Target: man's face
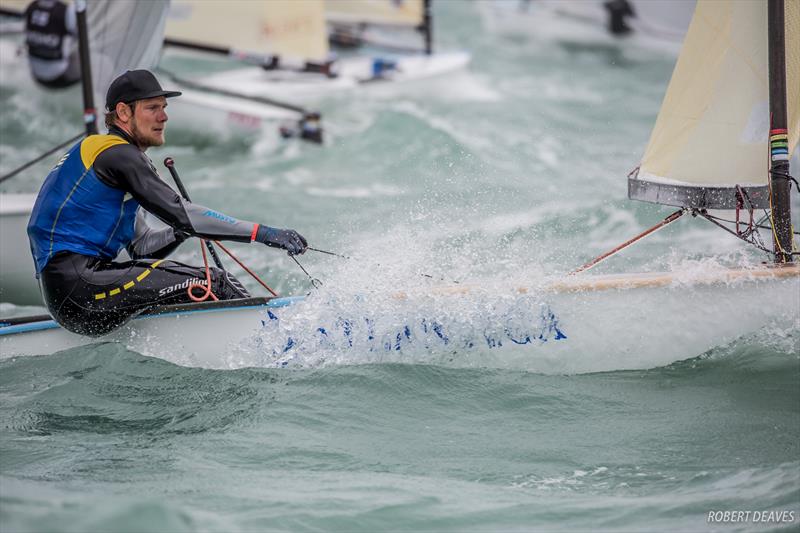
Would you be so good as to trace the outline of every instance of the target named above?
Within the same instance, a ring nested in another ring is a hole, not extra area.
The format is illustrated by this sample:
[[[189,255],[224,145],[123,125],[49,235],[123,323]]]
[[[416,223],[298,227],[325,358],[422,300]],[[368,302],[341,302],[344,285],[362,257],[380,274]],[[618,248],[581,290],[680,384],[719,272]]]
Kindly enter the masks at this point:
[[[164,134],[168,117],[165,110],[167,106],[167,98],[162,96],[153,98],[137,101],[133,115],[130,122],[130,132],[134,140],[139,147],[144,150],[151,146],[161,146],[165,141]]]

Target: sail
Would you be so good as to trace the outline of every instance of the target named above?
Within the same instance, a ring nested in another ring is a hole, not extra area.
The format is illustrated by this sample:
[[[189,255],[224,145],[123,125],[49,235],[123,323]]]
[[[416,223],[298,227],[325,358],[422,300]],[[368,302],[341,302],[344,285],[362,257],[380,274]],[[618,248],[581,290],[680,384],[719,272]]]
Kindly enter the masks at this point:
[[[0,0],[0,9],[4,10],[10,13],[22,14],[25,10],[32,0]]]
[[[126,70],[155,68],[159,61],[169,0],[126,1],[112,0],[87,0],[87,22],[93,84],[96,105],[100,108],[104,106],[106,92],[112,81]]]
[[[266,2],[249,0],[230,0],[223,2],[214,2],[206,0],[174,0],[170,9],[166,29],[166,37],[191,43],[226,48],[238,51],[319,62],[326,61],[328,54],[328,46],[324,18],[323,0],[271,0]]]
[[[325,16],[328,21],[336,23],[353,24],[361,23],[419,27],[423,24],[424,6],[423,0],[325,0]]]
[[[767,4],[761,0],[699,0],[637,176],[629,180],[629,198],[677,206],[726,209],[737,207],[737,185],[758,208],[768,206],[769,106]],[[790,153],[798,143],[800,96],[800,39],[799,16],[800,0],[786,0],[787,97]]]
[[[785,4],[786,43],[785,54],[787,77],[786,81],[787,91],[787,120],[789,139],[789,154],[797,154],[797,148],[800,141],[800,88],[800,41],[800,0],[787,0]]]

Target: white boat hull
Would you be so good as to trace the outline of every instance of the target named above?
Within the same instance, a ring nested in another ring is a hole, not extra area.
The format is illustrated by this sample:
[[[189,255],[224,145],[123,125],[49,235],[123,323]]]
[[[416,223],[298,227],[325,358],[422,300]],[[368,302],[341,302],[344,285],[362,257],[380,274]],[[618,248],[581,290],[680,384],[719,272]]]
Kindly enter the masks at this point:
[[[237,134],[265,130],[274,132],[277,137],[278,125],[289,124],[295,125],[300,117],[300,113],[243,99],[188,89],[174,83],[170,85],[183,93],[178,104],[169,107],[170,120],[178,127],[206,131],[211,127],[216,134]]]
[[[471,59],[467,52],[452,52],[429,55],[387,56],[385,58],[395,61],[397,68],[378,80],[373,79],[373,57],[348,57],[337,61],[339,75],[333,79],[320,74],[301,73],[281,70],[267,71],[258,67],[249,67],[226,71],[197,80],[200,85],[223,90],[231,90],[249,96],[285,99],[295,102],[353,89],[366,82],[388,84],[412,82],[443,75],[465,68]]]
[[[651,368],[690,358],[766,328],[797,327],[800,316],[800,267],[716,272],[690,277],[673,274],[579,277],[554,282],[539,288],[520,288],[503,294],[483,292],[463,286],[433,290],[418,295],[395,294],[379,302],[360,297],[276,299],[257,305],[178,312],[139,318],[109,335],[93,339],[72,334],[47,321],[0,327],[0,357],[46,354],[95,342],[118,342],[139,353],[164,359],[177,364],[210,368],[234,368],[252,366],[317,366],[332,363],[410,362],[523,369],[542,373],[574,373]]]
[[[211,311],[201,309],[189,312],[178,312],[139,317],[111,333],[100,337],[92,338],[72,333],[62,328],[49,318],[20,325],[0,327],[0,358],[28,355],[47,355],[63,350],[97,343],[116,342],[144,355],[159,357],[184,366],[211,368],[224,368],[237,365],[226,359],[234,350],[237,343],[255,334],[262,325],[267,310],[291,304],[296,299],[280,298],[253,305],[232,306]]]
[[[1,193],[0,198],[0,301],[26,305],[41,305],[41,298],[29,245],[26,228],[36,198],[36,194],[15,194]]]

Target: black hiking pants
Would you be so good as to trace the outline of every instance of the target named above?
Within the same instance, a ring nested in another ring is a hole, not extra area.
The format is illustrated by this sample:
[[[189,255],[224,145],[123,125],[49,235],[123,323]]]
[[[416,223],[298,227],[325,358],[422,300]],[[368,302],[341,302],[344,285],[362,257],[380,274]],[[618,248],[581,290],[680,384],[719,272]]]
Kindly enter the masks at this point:
[[[195,296],[203,296],[207,285],[205,268],[191,266],[169,260],[133,260],[125,262],[117,262],[61,251],[51,259],[40,275],[41,287],[45,303],[55,320],[66,329],[75,333],[91,336],[100,336],[120,326],[140,312],[159,305],[189,303],[193,301],[189,296],[188,289],[193,283],[203,286],[192,289]],[[212,291],[217,298],[224,300],[248,297],[247,291],[234,276],[213,266],[210,270]]]

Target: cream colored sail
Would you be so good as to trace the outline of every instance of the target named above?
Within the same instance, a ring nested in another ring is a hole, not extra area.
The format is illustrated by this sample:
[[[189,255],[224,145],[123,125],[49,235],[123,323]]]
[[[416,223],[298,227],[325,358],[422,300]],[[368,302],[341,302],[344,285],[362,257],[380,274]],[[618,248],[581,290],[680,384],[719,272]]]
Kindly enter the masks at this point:
[[[325,61],[328,54],[328,49],[323,0],[272,0],[266,1],[244,0],[227,0],[223,2],[204,0],[173,0],[167,22],[166,37],[194,43],[234,49],[239,51],[314,61]]]
[[[767,4],[766,0],[699,0],[640,168],[638,179],[652,182],[699,187],[763,186],[767,184],[769,126]],[[790,154],[797,145],[800,126],[800,0],[786,0],[787,98]]]
[[[325,0],[325,15],[328,21],[338,23],[364,23],[403,26],[419,26],[423,23],[424,5],[423,0]]]
[[[32,0],[0,0],[0,8],[7,10],[7,11],[23,13]]]

